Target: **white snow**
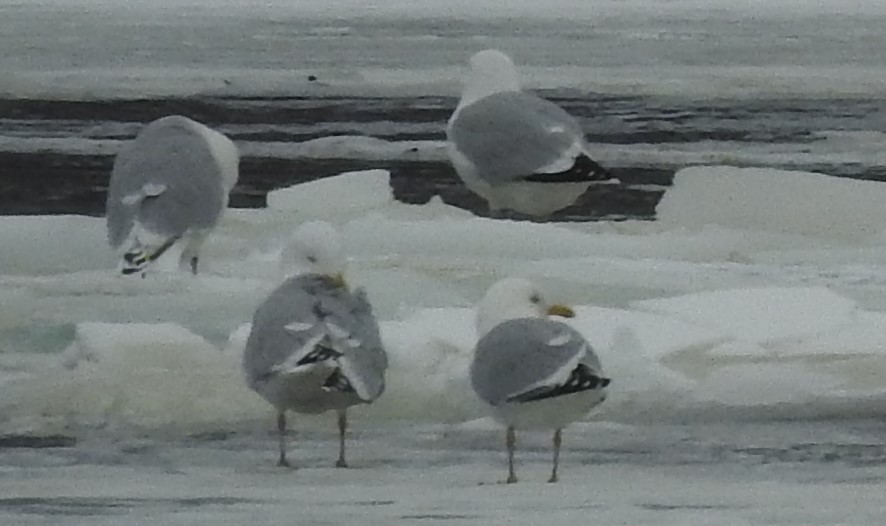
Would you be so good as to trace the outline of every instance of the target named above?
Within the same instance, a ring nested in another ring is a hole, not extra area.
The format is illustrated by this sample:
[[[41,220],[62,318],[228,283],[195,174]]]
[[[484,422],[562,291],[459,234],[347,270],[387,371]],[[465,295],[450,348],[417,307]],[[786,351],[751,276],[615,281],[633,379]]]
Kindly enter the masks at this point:
[[[411,440],[392,441],[389,436],[364,433],[354,445],[353,469],[343,470],[329,466],[333,444],[313,445],[315,441],[293,441],[291,458],[302,460],[302,467],[293,473],[271,467],[269,451],[206,447],[199,449],[172,445],[123,455],[113,446],[92,454],[107,462],[135,457],[138,463],[162,455],[162,465],[80,463],[73,465],[64,457],[48,459],[55,464],[23,469],[0,479],[0,490],[11,504],[0,511],[0,517],[16,524],[46,524],[64,514],[67,525],[162,523],[171,526],[212,523],[241,524],[258,521],[266,525],[307,524],[341,524],[358,522],[367,526],[426,523],[481,524],[493,526],[527,526],[587,521],[589,516],[602,523],[650,526],[874,525],[882,518],[882,486],[870,481],[883,478],[884,469],[880,464],[855,469],[834,461],[813,469],[777,461],[769,466],[735,456],[734,464],[638,464],[629,462],[588,462],[584,451],[573,451],[585,434],[618,447],[619,441],[638,448],[657,443],[612,429],[587,428],[565,434],[560,484],[547,484],[548,456],[518,449],[520,484],[495,484],[504,477],[504,465],[489,432],[488,439],[458,449],[444,445],[455,440],[439,431],[418,430]],[[676,455],[684,454],[685,445],[668,437],[658,437],[660,442],[671,439]]]
[[[857,236],[839,220],[826,239],[813,230],[772,233],[748,219],[763,214],[760,203],[735,204],[727,227],[709,223],[710,210],[688,205],[721,197],[726,186],[736,199],[757,199],[763,182],[777,188],[784,180],[807,195],[830,195],[835,218],[850,217],[875,189],[817,175],[757,170],[748,178],[728,167],[698,167],[669,190],[671,203],[684,202],[678,222],[666,211],[663,221],[577,224],[513,222],[478,218],[435,200],[421,207],[392,201],[387,171],[350,173],[274,192],[265,210],[231,210],[206,246],[206,271],[199,276],[158,274],[135,280],[116,276],[100,219],[68,217],[3,218],[0,222],[3,309],[0,313],[0,430],[49,430],[72,420],[86,426],[110,424],[143,428],[229,426],[267,418],[267,408],[245,387],[238,365],[253,310],[277,281],[277,252],[298,223],[320,217],[339,225],[349,260],[349,282],[368,289],[390,357],[388,390],[376,404],[358,411],[359,418],[459,422],[483,415],[468,385],[466,373],[475,339],[474,306],[490,284],[509,274],[535,279],[551,299],[576,305],[577,317],[568,321],[589,339],[613,382],[609,397],[593,418],[616,422],[700,418],[729,419],[731,406],[742,419],[800,412],[811,417],[834,415],[851,406],[853,414],[875,416],[883,408],[886,389],[878,379],[886,375],[886,275],[878,269],[886,260],[880,236]],[[790,205],[766,211],[775,223],[801,224]]]
[[[733,290],[728,289],[687,295],[680,297],[640,301],[634,304],[637,308],[663,314],[717,330],[731,337],[764,344],[769,342],[809,335],[849,324],[855,311],[855,303],[824,288],[782,288],[771,287],[763,289],[748,288]]]
[[[802,364],[773,364],[747,363],[749,364],[726,365],[713,371],[700,382],[694,392],[701,402],[712,403],[719,403],[725,406],[766,406],[778,404],[805,404],[829,393],[833,393],[840,385],[839,380],[828,374],[815,373]]]
[[[721,168],[692,167],[680,170],[675,176],[674,184],[676,191],[666,193],[656,209],[658,219],[665,225],[691,227],[712,224],[749,230],[797,234],[842,240],[849,240],[882,234],[886,228],[886,209],[881,204],[886,201],[886,185],[873,181],[838,179],[821,174],[754,168]]]
[[[386,321],[381,325],[383,341],[389,353],[390,365],[387,390],[379,405],[379,409],[395,412],[399,415],[424,420],[461,421],[483,415],[482,407],[471,391],[468,374],[468,368],[476,338],[474,328],[474,310],[469,308],[423,309],[403,320]],[[430,417],[429,407],[434,407],[433,413],[440,416]]]
[[[269,209],[286,212],[297,212],[305,218],[328,218],[360,216],[368,211],[388,205],[394,200],[389,185],[389,172],[382,170],[374,170],[342,174],[334,178],[328,178],[311,181],[300,185],[268,192],[267,202]],[[339,193],[345,193],[347,198],[342,198]]]
[[[4,276],[19,274],[57,273],[62,269],[71,272],[88,268],[102,268],[115,259],[114,255],[108,252],[104,219],[78,216],[7,216],[2,218],[2,227],[0,231],[0,273]]]
[[[239,373],[237,356],[223,353],[201,337],[176,324],[82,322],[77,325],[73,340],[56,365],[29,372],[30,376],[9,383],[4,394],[7,399],[4,405],[27,405],[27,410],[5,415],[4,427],[6,432],[59,432],[63,429],[105,427],[125,430],[130,428],[199,430],[208,423],[215,423],[222,419],[247,419],[264,413],[262,401],[250,395]]]

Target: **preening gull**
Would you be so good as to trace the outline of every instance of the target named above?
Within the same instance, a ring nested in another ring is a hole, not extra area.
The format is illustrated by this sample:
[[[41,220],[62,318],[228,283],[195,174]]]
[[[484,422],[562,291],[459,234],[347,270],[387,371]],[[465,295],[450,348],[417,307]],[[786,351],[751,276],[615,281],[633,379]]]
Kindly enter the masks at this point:
[[[583,336],[571,327],[561,322],[547,319],[547,315],[570,317],[575,315],[569,307],[548,304],[535,285],[524,279],[508,278],[492,285],[478,306],[477,319],[479,338],[470,370],[471,383],[478,396],[491,408],[496,419],[505,425],[509,468],[508,483],[518,482],[513,466],[517,429],[553,429],[553,468],[549,482],[557,482],[562,429],[570,423],[582,417],[605,399],[605,388],[611,381],[603,376],[599,359]]]
[[[239,155],[235,144],[222,134],[183,116],[174,115],[161,118],[146,125],[131,143],[125,146],[116,157],[111,175],[106,206],[108,241],[113,248],[122,250],[120,269],[123,274],[139,273],[158,260],[168,261],[182,268],[189,266],[193,274],[197,273],[200,248],[207,236],[216,225],[227,206],[228,196],[238,179]]]
[[[285,449],[286,410],[312,414],[333,410],[338,413],[339,457],[336,466],[346,467],[345,436],[347,425],[347,407],[372,402],[383,393],[387,357],[382,345],[378,325],[365,292],[362,288],[350,291],[343,276],[344,258],[336,230],[325,222],[314,221],[300,225],[281,257],[291,275],[256,309],[243,358],[243,365],[248,385],[276,408],[279,437],[279,466],[289,466]]]
[[[471,70],[460,101],[447,126],[448,151],[451,163],[468,188],[485,199],[493,212],[507,209],[534,216],[545,216],[571,205],[593,184],[619,182],[593,160],[579,123],[563,109],[551,102],[521,90],[516,69],[508,56],[496,50],[484,50],[470,58]]]

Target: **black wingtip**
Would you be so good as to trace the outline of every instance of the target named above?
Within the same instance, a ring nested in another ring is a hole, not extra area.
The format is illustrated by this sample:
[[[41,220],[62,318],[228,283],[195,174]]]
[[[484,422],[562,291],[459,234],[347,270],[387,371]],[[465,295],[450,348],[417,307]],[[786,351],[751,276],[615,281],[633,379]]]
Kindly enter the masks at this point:
[[[579,364],[571,373],[564,384],[539,387],[526,392],[515,395],[507,399],[508,402],[517,403],[523,403],[542,400],[592,390],[602,389],[608,386],[611,382],[610,378],[605,378],[597,375],[587,366],[583,364]]]
[[[585,154],[581,154],[576,158],[572,167],[562,172],[533,174],[523,178],[523,180],[529,182],[552,183],[586,182],[599,183],[615,184],[619,183],[618,179],[613,176],[609,171]]]
[[[340,357],[341,353],[330,347],[321,344],[317,344],[313,350],[299,360],[295,365],[299,366],[322,362]]]
[[[321,388],[326,391],[336,391],[346,393],[351,393],[356,392],[347,377],[342,373],[340,369],[336,369],[326,380]]]
[[[131,275],[143,271],[151,263],[158,259],[178,240],[180,236],[173,236],[168,239],[154,251],[150,252],[148,247],[144,246],[137,239],[134,245],[130,250],[123,254],[123,263],[121,271],[123,275]]]

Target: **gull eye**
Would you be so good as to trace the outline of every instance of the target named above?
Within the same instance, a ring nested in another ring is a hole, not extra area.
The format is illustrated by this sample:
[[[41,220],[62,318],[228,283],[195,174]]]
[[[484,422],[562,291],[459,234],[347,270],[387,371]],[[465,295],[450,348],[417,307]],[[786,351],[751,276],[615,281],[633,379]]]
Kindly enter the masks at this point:
[[[531,295],[530,300],[533,304],[537,304],[541,303],[541,296],[537,293],[535,293]]]

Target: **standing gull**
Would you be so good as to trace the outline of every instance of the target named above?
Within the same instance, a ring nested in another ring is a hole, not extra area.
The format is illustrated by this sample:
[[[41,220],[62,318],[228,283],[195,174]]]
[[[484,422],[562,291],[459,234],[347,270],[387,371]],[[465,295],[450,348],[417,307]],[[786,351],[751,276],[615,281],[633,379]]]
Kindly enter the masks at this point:
[[[120,269],[123,274],[140,273],[157,260],[168,261],[197,274],[200,247],[227,207],[228,196],[238,179],[239,154],[235,145],[224,135],[186,117],[174,115],[153,121],[143,128],[132,143],[126,145],[116,157],[110,181],[106,206],[108,241],[113,248],[122,250]]]
[[[594,407],[605,399],[605,388],[611,381],[603,377],[599,360],[583,336],[566,324],[545,318],[548,314],[571,318],[575,314],[569,307],[547,304],[542,295],[532,283],[523,279],[509,278],[492,285],[478,306],[477,324],[480,337],[470,369],[471,383],[479,398],[490,406],[496,419],[505,425],[509,468],[508,483],[518,482],[513,466],[517,429],[553,429],[553,468],[549,482],[557,482],[562,430],[568,424],[584,416]]]
[[[345,440],[348,406],[375,401],[383,392],[387,357],[381,342],[378,325],[363,288],[349,291],[343,276],[344,258],[335,229],[326,223],[317,221],[301,225],[283,254],[283,263],[291,275],[256,310],[243,357],[243,365],[248,385],[276,408],[279,437],[279,466],[287,466],[285,438],[287,410],[312,414],[334,410],[338,413],[339,453],[336,467],[346,467]]]
[[[448,151],[451,163],[468,188],[485,199],[493,212],[508,209],[524,214],[543,217],[571,205],[594,183],[618,183],[608,172],[592,159],[582,131],[577,121],[557,105],[521,90],[516,70],[510,58],[497,50],[485,50],[474,55],[470,60],[471,70],[460,101],[447,126]]]

